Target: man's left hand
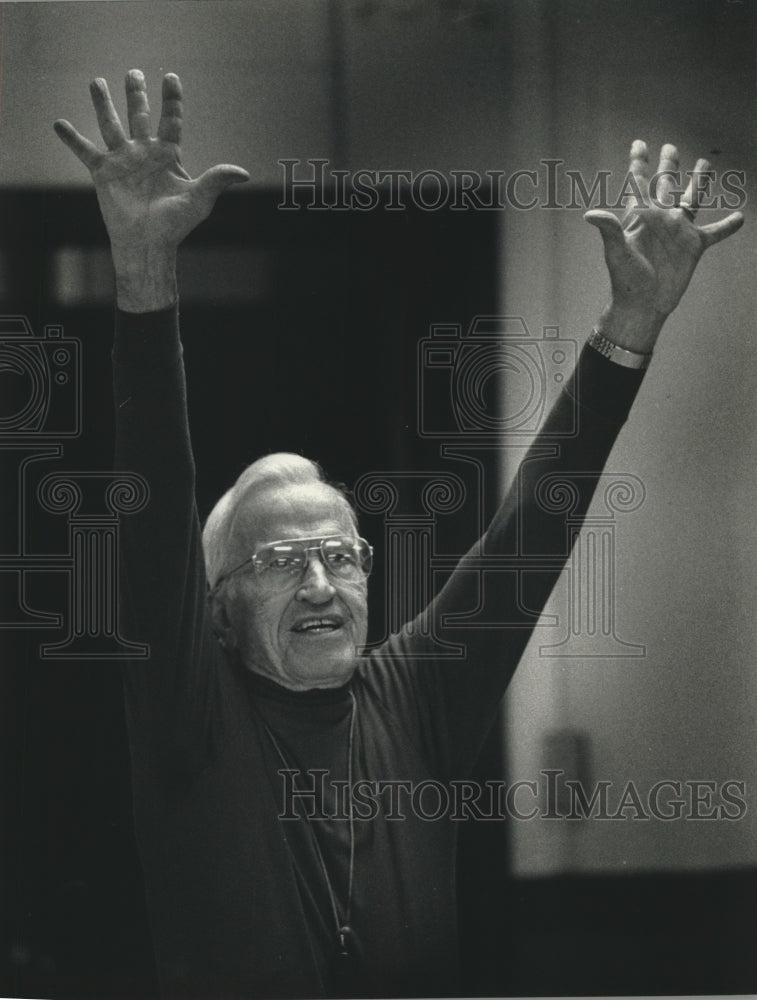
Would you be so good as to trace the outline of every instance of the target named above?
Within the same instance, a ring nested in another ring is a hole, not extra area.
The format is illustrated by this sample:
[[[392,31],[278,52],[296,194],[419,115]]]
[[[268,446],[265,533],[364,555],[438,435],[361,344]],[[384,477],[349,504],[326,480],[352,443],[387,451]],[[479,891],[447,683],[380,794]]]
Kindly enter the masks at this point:
[[[679,167],[677,147],[667,144],[662,147],[659,165],[651,189],[647,144],[636,139],[630,152],[630,173],[635,195],[630,197],[622,221],[608,211],[591,210],[583,217],[601,231],[612,288],[612,301],[603,313],[598,326],[599,331],[619,346],[640,353],[651,353],[665,319],[678,304],[704,251],[741,228],[744,218],[738,211],[717,222],[698,228],[694,218],[709,185],[711,168],[707,160],[698,160],[685,192],[676,207],[673,190]]]

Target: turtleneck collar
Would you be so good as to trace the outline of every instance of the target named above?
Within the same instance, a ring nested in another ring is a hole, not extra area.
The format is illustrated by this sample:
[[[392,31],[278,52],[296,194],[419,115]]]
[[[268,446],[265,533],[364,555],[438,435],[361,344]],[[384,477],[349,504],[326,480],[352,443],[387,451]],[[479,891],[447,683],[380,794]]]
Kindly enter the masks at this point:
[[[300,706],[310,706],[332,704],[350,704],[350,691],[351,681],[338,687],[332,688],[314,688],[300,691],[289,689],[267,677],[243,667],[249,687],[256,698],[279,703],[283,705]]]

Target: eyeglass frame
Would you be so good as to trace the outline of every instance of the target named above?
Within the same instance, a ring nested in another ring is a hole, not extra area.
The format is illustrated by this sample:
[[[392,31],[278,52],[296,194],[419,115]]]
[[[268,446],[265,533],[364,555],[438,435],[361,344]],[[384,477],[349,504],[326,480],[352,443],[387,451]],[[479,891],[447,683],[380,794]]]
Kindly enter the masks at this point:
[[[309,552],[318,550],[321,554],[321,561],[330,578],[341,579],[329,570],[328,563],[324,560],[323,543],[335,539],[348,539],[352,541],[364,543],[368,550],[371,565],[367,572],[360,566],[365,579],[371,574],[374,549],[365,538],[338,533],[326,536],[283,539],[276,540],[259,545],[250,556],[246,557],[243,561],[218,577],[210,589],[210,593],[214,593],[218,587],[234,574],[250,563],[260,572],[270,567],[258,567],[255,561],[262,550],[277,545],[307,542],[317,542],[317,544],[303,546],[306,560],[301,570],[301,577],[303,577],[310,563]],[[292,579],[296,579],[297,574],[292,574]]]

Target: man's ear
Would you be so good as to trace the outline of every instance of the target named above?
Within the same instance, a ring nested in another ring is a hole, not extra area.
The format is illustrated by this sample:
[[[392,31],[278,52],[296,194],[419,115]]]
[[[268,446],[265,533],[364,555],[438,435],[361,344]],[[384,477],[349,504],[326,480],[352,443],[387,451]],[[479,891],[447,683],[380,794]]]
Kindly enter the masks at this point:
[[[237,639],[236,632],[229,618],[225,602],[218,591],[214,590],[209,593],[207,599],[211,618],[212,628],[222,647],[229,650],[237,648]]]

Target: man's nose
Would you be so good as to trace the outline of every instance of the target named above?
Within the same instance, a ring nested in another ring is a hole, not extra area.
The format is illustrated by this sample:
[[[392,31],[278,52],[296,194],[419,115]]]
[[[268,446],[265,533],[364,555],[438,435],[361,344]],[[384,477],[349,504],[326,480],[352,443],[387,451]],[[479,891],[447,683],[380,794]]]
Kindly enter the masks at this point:
[[[319,555],[314,554],[309,560],[303,580],[297,592],[298,598],[317,604],[326,603],[335,595],[336,591],[325,567]]]

